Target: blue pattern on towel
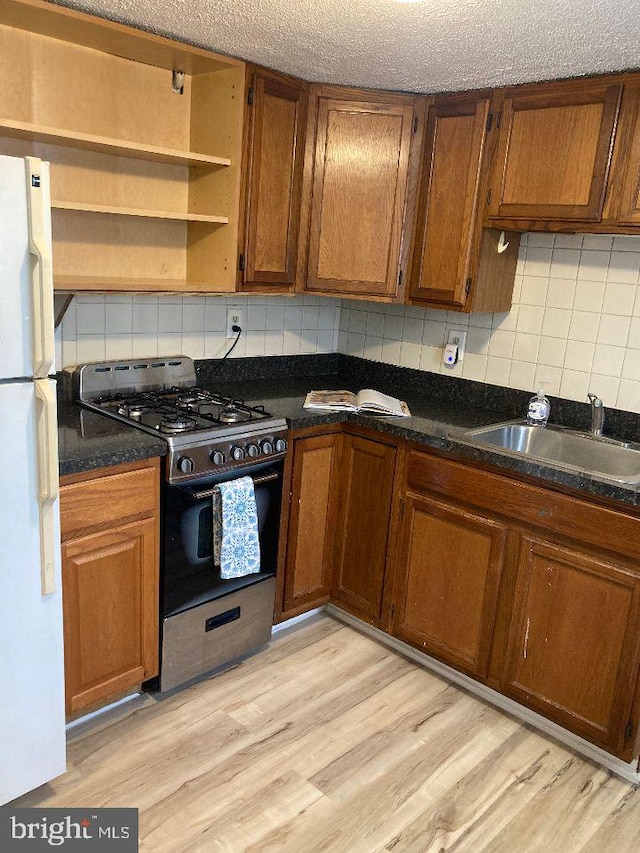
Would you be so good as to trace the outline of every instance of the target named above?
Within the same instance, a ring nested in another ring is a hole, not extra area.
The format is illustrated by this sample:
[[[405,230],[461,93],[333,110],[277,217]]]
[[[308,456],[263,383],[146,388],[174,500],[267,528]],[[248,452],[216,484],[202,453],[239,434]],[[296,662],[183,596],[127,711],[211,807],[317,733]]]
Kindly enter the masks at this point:
[[[239,577],[260,571],[260,549],[257,512],[253,481],[251,477],[243,477],[219,484],[221,503],[222,536],[220,546],[220,576],[224,579]]]

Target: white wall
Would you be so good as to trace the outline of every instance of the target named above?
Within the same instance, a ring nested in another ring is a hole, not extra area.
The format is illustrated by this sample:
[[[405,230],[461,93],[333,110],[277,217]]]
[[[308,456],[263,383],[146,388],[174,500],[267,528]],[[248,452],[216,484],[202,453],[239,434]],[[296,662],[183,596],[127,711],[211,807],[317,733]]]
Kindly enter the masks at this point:
[[[640,413],[640,236],[555,235],[523,234],[517,270],[513,305],[510,313],[474,315],[354,301],[342,303],[338,351],[381,361],[531,391],[542,387],[547,393],[584,402],[588,390],[598,394],[608,406]],[[447,328],[468,329],[467,346],[463,364],[450,369],[443,366],[440,358]]]
[[[243,310],[245,331],[230,357],[336,352],[340,310],[337,300],[314,297],[277,298],[243,297],[121,296],[78,295],[71,304],[57,332],[57,364],[59,368],[89,361],[182,354],[197,358],[220,358],[234,341],[225,337],[227,307],[239,307]]]

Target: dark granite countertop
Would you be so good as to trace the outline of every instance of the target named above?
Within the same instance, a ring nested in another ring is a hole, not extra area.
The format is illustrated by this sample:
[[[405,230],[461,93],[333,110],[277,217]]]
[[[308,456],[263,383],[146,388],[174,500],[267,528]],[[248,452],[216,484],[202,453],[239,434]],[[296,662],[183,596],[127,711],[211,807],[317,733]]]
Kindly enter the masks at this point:
[[[524,408],[517,412],[511,405],[489,408],[482,407],[469,400],[464,403],[454,395],[445,399],[436,394],[431,400],[424,389],[386,386],[381,382],[364,385],[346,381],[344,375],[322,375],[316,376],[253,380],[229,383],[215,383],[216,390],[221,393],[239,397],[252,404],[262,403],[273,416],[285,417],[293,429],[351,421],[379,432],[416,442],[430,448],[456,455],[468,461],[477,461],[563,487],[630,506],[640,505],[640,495],[637,487],[618,484],[583,473],[569,471],[549,464],[512,456],[470,445],[460,440],[464,430],[523,417],[530,394],[524,394]],[[411,418],[404,418],[309,410],[302,407],[305,395],[310,390],[346,388],[355,392],[363,387],[371,387],[406,400],[412,413]]]
[[[335,354],[325,356],[272,357],[234,360],[222,365],[218,362],[197,362],[198,383],[213,391],[242,399],[251,404],[263,404],[275,417],[285,417],[293,429],[348,421],[469,460],[483,463],[583,493],[633,506],[640,504],[638,488],[614,483],[588,475],[470,445],[459,440],[465,429],[523,417],[531,393],[402,368]],[[61,403],[59,413],[60,447],[60,473],[67,474],[162,455],[167,451],[162,440],[69,403]],[[407,401],[412,414],[411,418],[402,418],[307,410],[301,406],[308,390],[345,388],[356,392],[364,387],[370,387]],[[589,405],[551,398],[552,408],[551,422],[582,429],[588,427]],[[634,440],[638,434],[639,415],[607,409],[609,428],[619,437]]]
[[[83,408],[73,403],[58,401],[58,412],[59,471],[61,475],[73,474],[166,454],[167,444],[160,439]]]

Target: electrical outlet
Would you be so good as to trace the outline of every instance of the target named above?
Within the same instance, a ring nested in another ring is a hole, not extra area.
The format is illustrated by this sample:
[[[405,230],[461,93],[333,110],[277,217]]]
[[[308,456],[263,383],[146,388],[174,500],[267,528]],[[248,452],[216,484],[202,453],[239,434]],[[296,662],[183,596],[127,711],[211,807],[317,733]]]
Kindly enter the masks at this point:
[[[243,312],[242,308],[235,307],[227,308],[226,338],[235,338],[238,330],[234,331],[232,327],[237,326],[243,329]]]
[[[457,359],[456,363],[462,363],[464,356],[465,345],[466,345],[467,330],[451,328],[452,329],[448,329],[446,343],[457,347]]]

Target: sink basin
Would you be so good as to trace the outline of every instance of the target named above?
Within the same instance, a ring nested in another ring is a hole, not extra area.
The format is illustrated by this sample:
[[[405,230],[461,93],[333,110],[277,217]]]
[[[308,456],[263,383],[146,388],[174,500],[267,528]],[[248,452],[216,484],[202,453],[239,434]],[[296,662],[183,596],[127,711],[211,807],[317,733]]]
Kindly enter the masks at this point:
[[[479,446],[485,446],[507,454],[525,457],[533,460],[547,462],[563,468],[582,472],[620,483],[636,485],[640,483],[640,444],[619,441],[605,437],[600,437],[562,427],[550,426],[543,428],[520,422],[510,422],[469,430],[459,436],[464,442]]]

